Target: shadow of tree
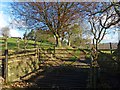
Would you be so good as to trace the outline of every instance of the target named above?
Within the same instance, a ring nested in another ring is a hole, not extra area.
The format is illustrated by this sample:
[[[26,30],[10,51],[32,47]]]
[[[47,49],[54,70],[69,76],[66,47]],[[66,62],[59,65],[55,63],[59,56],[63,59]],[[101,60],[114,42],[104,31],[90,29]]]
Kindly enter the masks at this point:
[[[119,75],[120,75],[119,67],[119,63],[114,59],[114,54],[111,54],[101,53],[99,54],[98,63],[100,67],[100,78],[99,76],[100,83],[98,87],[105,88],[120,88],[119,84],[120,85]]]
[[[76,88],[78,89],[83,88],[87,88],[88,82],[88,75],[89,69],[87,68],[80,68],[72,66],[59,66],[55,67],[56,66],[52,67],[47,67],[43,72],[39,73],[35,76],[31,77],[28,81],[33,82],[37,84],[38,88],[44,88],[42,89],[46,88],[53,89],[51,88],[62,89],[66,89],[64,90],[72,89],[74,90]]]
[[[38,88],[40,87],[41,88],[60,88],[67,89],[67,90],[71,88],[71,89],[78,88],[87,88],[88,82],[88,76],[89,68],[82,68],[78,66],[75,66],[73,65],[74,63],[75,62],[79,64],[83,63],[87,65],[90,63],[90,60],[80,60],[77,58],[72,58],[72,60],[71,61],[69,57],[67,61],[66,59],[65,62],[70,62],[73,64],[64,64],[63,62],[63,58],[58,56],[57,55],[53,57],[52,53],[41,52],[44,54],[39,57],[41,58],[45,59],[48,58],[48,61],[42,60],[41,59],[40,61],[38,57],[39,56],[35,57],[36,55],[25,56],[25,57],[20,58],[20,60],[22,59],[23,61],[19,63],[17,62],[15,69],[17,69],[19,72],[15,72],[17,73],[22,72],[17,76],[19,77],[20,75],[20,79],[28,82],[32,82],[36,84],[37,84]],[[41,61],[43,61],[44,62],[42,68],[41,67],[38,63],[41,64]],[[44,71],[37,73],[36,72],[40,70],[41,69]],[[24,77],[29,77],[29,79],[24,79]],[[35,73],[32,76],[30,75],[33,73]],[[73,55],[73,56],[75,55],[71,54],[70,57]],[[51,63],[52,64],[50,66],[49,63]],[[66,54],[64,55],[69,55],[67,54]],[[24,74],[24,75],[22,74],[23,72]],[[35,87],[33,86],[32,86],[30,87]],[[31,70],[32,72],[30,72]],[[51,59],[51,62],[50,61]]]

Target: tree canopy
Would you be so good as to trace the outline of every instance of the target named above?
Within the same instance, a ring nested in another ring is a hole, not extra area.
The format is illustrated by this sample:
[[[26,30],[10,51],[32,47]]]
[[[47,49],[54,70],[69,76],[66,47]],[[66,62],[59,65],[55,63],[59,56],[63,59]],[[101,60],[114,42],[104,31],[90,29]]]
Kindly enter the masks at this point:
[[[75,19],[79,18],[79,5],[78,3],[68,2],[64,3],[66,2],[29,2],[19,3],[15,2],[13,5],[14,10],[13,14],[14,14],[16,18],[17,16],[17,20],[22,20],[26,21],[26,23],[30,28],[31,26],[31,28],[36,26],[38,28],[47,29],[45,30],[50,30],[51,33],[55,36],[56,44],[56,45],[61,46],[61,42],[60,39],[63,32],[64,32],[66,31],[62,28],[64,28],[70,25],[71,24],[73,24],[74,20],[77,20]]]
[[[120,2],[24,2],[18,3],[20,2],[16,2],[12,3],[13,10],[12,14],[13,14],[16,21],[21,22],[25,22],[27,27],[36,30],[36,29],[47,30],[51,32],[49,33],[53,35],[56,42],[56,46],[61,46],[62,42],[63,39],[67,31],[67,33],[69,33],[71,29],[67,29],[70,28],[68,27],[73,25],[77,22],[78,23],[86,22],[86,24],[89,23],[89,30],[91,25],[94,30],[96,26],[97,26],[96,30],[99,31],[100,31],[100,33],[95,33],[98,34],[97,36],[101,37],[99,41],[100,41],[104,38],[104,34],[103,36],[100,35],[102,35],[100,29],[97,28],[101,27],[102,29],[102,31],[112,27],[119,27],[120,23],[119,24],[120,18]],[[94,18],[94,21],[97,21],[97,23],[92,23],[91,22]],[[94,36],[94,32],[91,31],[93,34]],[[72,29],[73,31],[74,33],[74,29]],[[96,25],[94,24],[98,24]]]

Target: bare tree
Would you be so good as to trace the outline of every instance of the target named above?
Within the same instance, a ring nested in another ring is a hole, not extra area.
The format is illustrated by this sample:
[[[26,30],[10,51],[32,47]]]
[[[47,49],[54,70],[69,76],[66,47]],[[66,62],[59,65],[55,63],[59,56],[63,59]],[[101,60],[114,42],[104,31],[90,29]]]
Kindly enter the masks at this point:
[[[1,32],[2,36],[6,38],[9,37],[10,31],[9,27],[6,26],[6,27],[1,28]]]
[[[108,12],[109,12],[109,17],[110,15],[109,19],[111,19],[111,21],[110,23],[108,19],[107,22],[108,23],[104,26],[101,22],[101,26],[107,29],[107,28],[111,28],[110,27],[115,25],[119,23],[120,21],[120,1],[118,2],[112,2],[113,1],[111,0],[111,2],[92,2],[81,3],[81,5],[85,8],[82,8],[84,12],[84,15],[88,17],[89,16],[96,16],[97,15],[98,16],[102,14],[104,14]]]
[[[104,37],[105,35],[109,30],[109,33],[111,29],[109,28],[119,28],[120,22],[120,2],[89,2],[85,3],[81,3],[81,4],[84,8],[83,7],[84,13],[84,18],[86,18],[90,24],[91,28],[91,32],[94,38],[93,39],[93,45],[94,43],[96,50],[97,48],[97,44],[99,44]]]
[[[35,27],[35,24],[39,24],[37,26],[37,28],[42,28],[50,30],[54,36],[56,41],[56,45],[59,46],[63,45],[61,43],[61,38],[64,31],[63,27],[64,28],[68,26],[72,23],[73,23],[75,19],[79,18],[79,7],[78,3],[68,2],[27,2],[25,3],[15,3],[13,4],[14,12],[13,12],[15,16],[16,17],[20,19],[18,20],[22,20],[27,19],[27,22],[26,22],[29,27]]]
[[[103,7],[99,10],[93,13],[92,14],[92,15],[101,14],[109,13],[109,16],[106,21],[107,24],[106,25],[102,24],[101,20],[100,19],[100,23],[103,28],[107,28],[106,29],[111,27],[112,26],[119,25],[120,23],[120,2],[111,2],[109,3],[105,4],[107,3],[102,3]],[[109,23],[110,18],[111,20]],[[106,5],[107,5],[107,6],[106,7]]]
[[[66,32],[66,30],[65,28],[74,23],[76,19],[77,19],[80,17],[84,17],[84,20],[87,19],[89,20],[89,18],[94,17],[100,17],[97,21],[101,25],[99,26],[104,28],[104,30],[105,30],[113,26],[113,27],[118,24],[119,26],[119,18],[120,13],[119,9],[120,3],[118,2],[98,2],[100,3],[92,2],[83,2],[79,3],[65,2],[29,2],[19,3],[17,2],[13,4],[13,13],[15,17],[17,20],[15,21],[26,21],[26,26],[27,24],[29,28],[36,27],[36,28],[40,28],[48,30],[54,35],[56,42],[56,46],[61,46],[61,40],[63,40],[64,36],[64,32]],[[105,23],[101,20],[106,17],[102,17],[102,19],[100,19],[102,14],[103,15],[105,16],[105,14],[107,14],[107,16],[109,12],[109,15],[106,20]],[[92,20],[90,20],[91,24],[92,26]],[[99,43],[101,41],[100,39]],[[103,39],[102,37],[101,39]]]
[[[93,44],[95,49],[98,50],[98,44],[102,41],[104,37],[107,33],[107,30],[101,26],[99,20],[103,19],[100,17],[92,17],[92,19],[91,17],[89,21],[91,28],[90,29],[93,36],[93,40],[92,38],[93,42],[92,41]],[[104,23],[105,25],[106,21],[106,19]]]

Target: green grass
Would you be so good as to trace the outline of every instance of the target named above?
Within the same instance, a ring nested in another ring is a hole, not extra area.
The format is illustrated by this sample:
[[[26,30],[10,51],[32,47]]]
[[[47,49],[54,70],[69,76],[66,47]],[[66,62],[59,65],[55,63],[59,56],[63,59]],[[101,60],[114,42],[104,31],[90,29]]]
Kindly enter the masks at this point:
[[[77,58],[73,56],[74,57],[69,58],[69,60],[73,61],[73,62],[77,60]]]
[[[110,49],[109,51],[101,51],[101,52],[110,54],[111,53]],[[112,52],[113,52],[113,51],[112,50]]]
[[[17,44],[18,39],[14,38],[8,38],[7,40],[8,46],[8,50],[18,50],[18,42]],[[53,47],[53,45],[51,43],[47,42],[42,42],[44,43],[37,42],[36,44],[41,47],[46,48]],[[34,46],[35,42],[33,40],[29,40],[27,41],[28,43],[26,49],[30,49],[35,47]],[[19,49],[24,49],[25,43],[24,45],[24,41],[25,40],[21,39],[19,41]],[[3,49],[3,51],[5,47],[3,45],[2,47],[1,45],[0,50]],[[0,40],[0,44],[3,43],[5,42],[2,40]]]
[[[13,38],[8,38],[7,42],[8,40],[8,49],[18,49],[18,46],[17,39]],[[19,47],[20,49],[24,49],[25,44],[24,46],[24,40],[20,39],[22,40],[19,40]],[[27,48],[34,47],[34,45],[33,47],[34,41],[30,41],[29,39]]]

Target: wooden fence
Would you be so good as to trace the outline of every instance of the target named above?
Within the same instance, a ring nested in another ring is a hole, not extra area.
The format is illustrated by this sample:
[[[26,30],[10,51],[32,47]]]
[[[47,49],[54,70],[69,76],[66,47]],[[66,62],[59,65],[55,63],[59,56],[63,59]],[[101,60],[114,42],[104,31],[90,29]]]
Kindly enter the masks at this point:
[[[63,65],[72,65],[76,67],[86,68],[90,68],[90,64],[91,62],[85,62],[85,61],[87,58],[87,54],[89,55],[88,51],[89,52],[91,52],[87,49],[62,49],[50,48],[46,49],[42,48],[37,48],[22,50],[20,50],[17,52],[12,51],[7,49],[7,40],[3,39],[3,41],[5,48],[3,51],[3,52],[0,57],[1,70],[2,71],[1,74],[3,78],[4,78],[6,83],[9,82],[20,80],[30,76],[33,73],[39,69],[43,70],[44,67],[51,67]],[[92,78],[94,75],[93,73],[97,74],[94,72],[92,72],[92,76],[91,74]],[[91,71],[95,71],[94,68]],[[96,82],[92,80],[91,80],[91,82]],[[90,59],[88,60],[90,61]]]
[[[20,76],[24,75],[32,71],[33,70],[31,67],[31,70],[27,71],[27,65],[28,63],[30,67],[31,64],[31,66],[35,63],[33,62],[37,62],[37,57],[34,55],[36,55],[36,51],[34,50],[27,51],[27,50],[25,51],[21,51],[17,53],[13,52],[11,53],[10,51],[8,54],[8,51],[5,55],[1,56],[0,55],[1,59],[2,62],[1,63],[2,68],[1,66],[1,74],[4,79],[5,79],[6,83],[8,82],[18,80],[16,79],[20,78]],[[36,68],[36,66],[32,67],[35,68]],[[22,70],[24,71],[21,71]]]
[[[79,63],[78,64],[79,60],[84,60],[86,58],[85,54],[87,53],[79,49],[47,49],[39,48],[35,48],[33,49],[20,50],[19,52],[11,52],[9,49],[8,52],[4,55],[8,55],[6,56],[0,56],[0,57],[4,63],[7,63],[4,65],[7,65],[6,68],[2,68],[3,70],[2,74],[4,77],[7,83],[8,82],[9,82],[22,79],[25,76],[29,75],[29,73],[36,71],[36,70],[41,68],[42,67],[56,66],[65,65],[73,65],[79,67],[77,66],[82,67],[89,67],[89,65],[84,63]],[[7,59],[7,62],[3,61]],[[4,73],[5,72],[7,73]]]

